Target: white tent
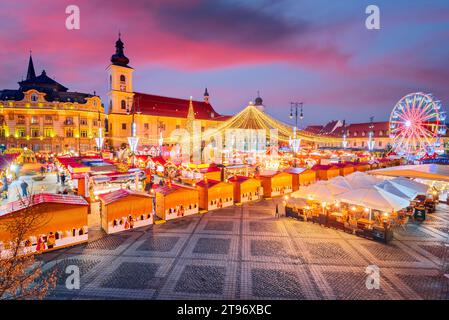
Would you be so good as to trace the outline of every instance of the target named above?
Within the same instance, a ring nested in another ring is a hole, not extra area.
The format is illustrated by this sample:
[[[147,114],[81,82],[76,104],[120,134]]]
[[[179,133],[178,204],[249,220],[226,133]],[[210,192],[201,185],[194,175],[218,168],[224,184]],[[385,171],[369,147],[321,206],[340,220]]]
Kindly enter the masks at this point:
[[[376,186],[384,190],[402,198],[410,200],[413,200],[418,194],[417,192],[408,188],[393,183],[389,180],[386,180],[382,182],[377,184]]]
[[[425,184],[421,183],[402,177],[398,177],[388,181],[399,187],[403,187],[401,188],[405,190],[407,189],[413,191],[414,191],[418,194],[426,194],[429,188],[430,187]]]
[[[400,177],[415,178],[432,180],[449,182],[449,166],[444,165],[430,164],[424,164],[420,165],[406,165],[374,170],[368,172],[373,175],[379,175],[396,177]]]
[[[352,189],[366,188],[374,185],[380,182],[377,178],[369,175],[365,173],[357,171],[346,176],[345,178],[347,182],[348,182]]]
[[[345,179],[346,178],[342,176],[338,176],[328,180],[329,185],[330,184],[335,185],[345,188],[348,191],[352,189],[353,189],[349,182]]]
[[[401,209],[405,208],[410,205],[410,201],[404,199],[375,186],[370,186],[372,187],[353,190],[348,192],[337,196],[338,199],[343,202],[355,205],[363,206],[372,209],[379,210],[385,212],[397,211]]]
[[[299,198],[289,198],[287,201],[287,203],[288,205],[302,208],[307,206],[307,203],[305,199]]]
[[[331,202],[335,200],[335,196],[348,191],[347,189],[340,186],[334,185],[324,181],[318,181],[317,183],[301,189],[291,194],[291,198],[299,198],[308,199],[327,202]]]

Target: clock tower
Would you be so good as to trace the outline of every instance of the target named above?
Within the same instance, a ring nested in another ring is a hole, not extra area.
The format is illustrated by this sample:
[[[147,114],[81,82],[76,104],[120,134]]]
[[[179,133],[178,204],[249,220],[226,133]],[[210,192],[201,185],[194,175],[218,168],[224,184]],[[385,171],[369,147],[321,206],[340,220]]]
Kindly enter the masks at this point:
[[[109,76],[109,89],[108,93],[109,101],[109,113],[125,114],[130,112],[133,104],[133,80],[132,76],[134,69],[128,65],[129,60],[124,53],[124,46],[119,33],[119,37],[115,44],[116,52],[111,57],[111,63],[107,69]]]

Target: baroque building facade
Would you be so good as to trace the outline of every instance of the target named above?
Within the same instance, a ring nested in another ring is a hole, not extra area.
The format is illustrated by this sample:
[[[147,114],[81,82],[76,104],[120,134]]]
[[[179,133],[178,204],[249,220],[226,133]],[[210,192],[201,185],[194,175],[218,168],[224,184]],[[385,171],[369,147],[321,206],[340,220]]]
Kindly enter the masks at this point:
[[[100,128],[104,126],[105,114],[100,97],[94,94],[71,92],[64,86],[48,76],[44,69],[40,75],[36,76],[33,60],[30,54],[26,79],[19,82],[19,88],[11,90],[0,90],[0,148],[27,148],[36,152],[53,153],[57,154],[69,152],[78,153],[96,149],[94,138],[98,136]]]

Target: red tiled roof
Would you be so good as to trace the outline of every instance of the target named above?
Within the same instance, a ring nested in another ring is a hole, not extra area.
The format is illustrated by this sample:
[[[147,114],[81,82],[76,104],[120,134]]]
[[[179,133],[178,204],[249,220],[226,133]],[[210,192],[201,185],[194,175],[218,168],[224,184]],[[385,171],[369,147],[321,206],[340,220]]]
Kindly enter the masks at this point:
[[[180,189],[181,187],[172,184],[171,186],[167,185],[160,187],[162,186],[157,187],[155,190],[156,192],[161,194],[163,195],[167,195],[176,191]]]
[[[245,181],[251,178],[244,176],[234,176],[230,178],[229,177],[228,181],[233,182],[238,182],[240,183]]]
[[[148,115],[183,118],[187,118],[189,106],[189,99],[183,99],[160,96],[135,92],[134,98],[136,101],[136,105],[137,111],[143,114]],[[192,101],[196,119],[205,120],[212,120],[223,121],[229,119],[229,117],[221,115],[213,109],[211,104],[201,101]]]
[[[220,183],[220,181],[209,179],[207,179],[207,183],[205,180],[202,180],[196,183],[197,186],[204,188],[210,188]]]
[[[327,170],[333,167],[336,167],[332,165],[323,165],[317,164],[315,165],[310,169],[315,170]]]
[[[46,193],[39,193],[41,194],[36,194],[23,199],[23,201],[17,200],[6,204],[0,207],[0,216],[6,214],[21,210],[31,205],[32,206],[38,205],[44,203],[58,203],[68,205],[88,205],[88,202],[84,198],[80,196],[70,195],[65,195]]]
[[[120,189],[115,191],[99,195],[99,197],[104,204],[107,205],[114,202],[122,199],[130,195],[145,197],[150,197],[149,195],[144,193],[132,191],[124,189]]]
[[[365,136],[367,137],[369,132],[371,129],[369,128],[370,124],[369,122],[365,123],[357,123],[346,126],[346,129],[348,133],[348,137],[363,137],[362,132],[365,132]],[[374,137],[388,137],[389,126],[389,122],[388,121],[385,121],[381,122],[373,122],[374,128],[372,129],[374,133]],[[342,127],[337,130],[339,135],[343,135],[343,129]],[[382,136],[378,135],[381,130],[382,132]],[[357,136],[353,136],[355,132],[357,132]]]
[[[300,174],[309,169],[306,168],[298,167],[291,167],[286,169],[283,171],[291,174]]]

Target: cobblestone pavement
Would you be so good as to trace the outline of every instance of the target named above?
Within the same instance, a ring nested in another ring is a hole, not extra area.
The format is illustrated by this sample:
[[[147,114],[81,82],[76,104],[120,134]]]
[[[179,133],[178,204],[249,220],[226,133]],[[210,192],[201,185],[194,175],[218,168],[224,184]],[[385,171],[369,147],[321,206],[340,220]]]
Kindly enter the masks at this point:
[[[449,279],[443,275],[448,272],[449,250],[447,243],[449,224],[449,207],[441,203],[437,213],[430,215],[427,221],[421,224],[409,224],[406,228],[395,230],[395,239],[388,245],[360,238],[338,231],[284,217],[277,220],[274,216],[276,200],[269,200],[210,212],[119,234],[107,236],[99,231],[91,231],[89,244],[45,254],[41,258],[45,260],[44,271],[56,270],[59,278],[58,285],[49,295],[49,299],[295,299],[448,299]],[[68,290],[65,285],[67,276],[64,268],[69,265],[78,265],[81,276],[81,290]],[[380,288],[369,290],[366,286],[367,274],[365,270],[370,264],[380,267]]]

